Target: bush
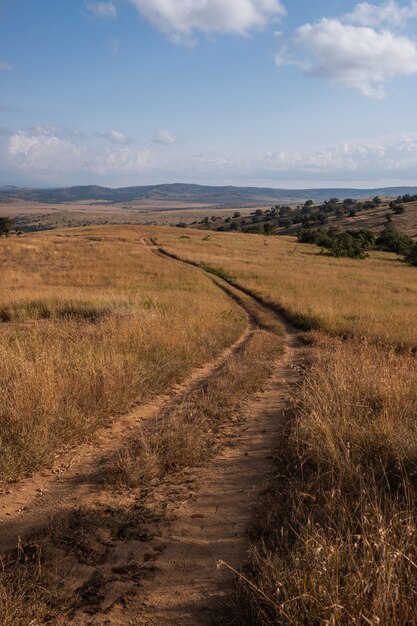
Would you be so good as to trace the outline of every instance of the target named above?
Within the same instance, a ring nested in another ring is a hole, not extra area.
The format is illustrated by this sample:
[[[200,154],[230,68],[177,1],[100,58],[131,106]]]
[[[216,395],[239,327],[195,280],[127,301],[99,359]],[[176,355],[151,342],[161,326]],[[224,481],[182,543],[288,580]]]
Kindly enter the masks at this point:
[[[12,227],[12,220],[8,217],[0,217],[0,236],[4,235],[3,234],[7,236],[9,233]]]
[[[347,257],[353,259],[363,259],[368,256],[366,252],[369,248],[365,239],[354,235],[356,234],[348,231],[339,235],[332,241],[329,252],[330,256],[341,257]]]
[[[325,229],[319,229],[311,230],[301,229],[298,234],[298,239],[300,243],[309,243],[314,244],[325,247],[330,247],[332,240]]]
[[[409,251],[405,256],[405,259],[409,265],[416,266],[417,266],[417,243],[414,243],[411,247]]]
[[[413,239],[409,236],[399,232],[396,229],[388,227],[381,234],[376,241],[377,248],[383,251],[405,255],[405,256],[409,254],[413,245]]]

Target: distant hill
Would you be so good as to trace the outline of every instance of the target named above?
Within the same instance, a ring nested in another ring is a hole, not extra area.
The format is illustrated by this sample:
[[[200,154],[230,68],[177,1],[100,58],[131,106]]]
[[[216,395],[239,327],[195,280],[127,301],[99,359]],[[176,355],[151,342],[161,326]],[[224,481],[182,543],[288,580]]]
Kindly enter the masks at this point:
[[[394,197],[408,193],[412,195],[417,194],[417,187],[395,187],[371,189],[334,188],[296,190],[267,188],[224,186],[209,186],[177,183],[170,184],[116,188],[111,188],[92,185],[50,189],[45,189],[6,187],[0,187],[0,195],[3,202],[9,199],[18,199],[49,203],[64,203],[90,200],[116,203],[140,200],[153,200],[201,203],[224,207],[239,207],[270,204],[286,202],[303,202],[309,198],[317,202],[327,200],[334,197],[360,199],[372,197],[376,195]]]

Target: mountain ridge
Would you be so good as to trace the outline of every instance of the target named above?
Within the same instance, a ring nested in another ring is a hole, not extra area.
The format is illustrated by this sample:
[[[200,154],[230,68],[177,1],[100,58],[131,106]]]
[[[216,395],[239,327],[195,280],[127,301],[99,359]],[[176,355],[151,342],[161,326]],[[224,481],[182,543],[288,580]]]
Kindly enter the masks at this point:
[[[335,197],[343,198],[350,197],[357,199],[372,197],[377,195],[388,196],[398,196],[408,193],[412,195],[417,193],[417,186],[404,186],[361,189],[356,188],[342,187],[311,189],[287,189],[263,187],[215,186],[180,183],[112,188],[94,185],[48,188],[23,188],[7,186],[0,187],[0,195],[3,201],[18,200],[29,200],[48,203],[64,203],[90,200],[115,203],[145,200],[151,200],[204,203],[219,206],[242,206],[263,205],[276,202],[292,202],[308,200],[323,201]]]

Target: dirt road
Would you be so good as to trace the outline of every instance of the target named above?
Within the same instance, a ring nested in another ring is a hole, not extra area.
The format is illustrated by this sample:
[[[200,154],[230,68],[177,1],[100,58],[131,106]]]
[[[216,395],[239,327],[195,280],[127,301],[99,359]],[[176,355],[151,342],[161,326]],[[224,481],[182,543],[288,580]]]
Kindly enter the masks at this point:
[[[259,495],[274,477],[274,452],[282,434],[289,387],[297,377],[297,365],[303,347],[296,330],[284,324],[283,352],[263,390],[252,397],[236,420],[227,424],[218,434],[219,453],[202,467],[192,468],[170,476],[152,486],[147,495],[147,506],[159,514],[142,522],[142,535],[127,533],[96,527],[89,543],[92,552],[87,560],[72,552],[65,566],[55,564],[57,579],[61,578],[64,593],[73,594],[75,599],[70,612],[61,623],[79,625],[191,625],[221,623],[221,604],[233,588],[233,577],[228,569],[217,567],[221,560],[238,569],[245,563],[250,546],[246,531]],[[278,314],[264,307],[240,291],[217,278],[216,283],[240,303],[247,316],[247,328],[238,341],[215,360],[197,371],[169,394],[118,419],[108,428],[99,432],[93,441],[65,455],[52,470],[45,470],[15,486],[0,498],[0,550],[5,552],[32,535],[41,532],[52,517],[68,518],[75,507],[89,510],[99,504],[112,511],[132,508],[138,501],[138,492],[115,494],[103,485],[103,477],[116,452],[146,424],[158,419],[158,415],[179,403],[195,388],[219,373],[259,329],[261,319],[280,321]],[[162,254],[152,242],[144,241],[152,253]],[[127,525],[123,515],[119,524]]]

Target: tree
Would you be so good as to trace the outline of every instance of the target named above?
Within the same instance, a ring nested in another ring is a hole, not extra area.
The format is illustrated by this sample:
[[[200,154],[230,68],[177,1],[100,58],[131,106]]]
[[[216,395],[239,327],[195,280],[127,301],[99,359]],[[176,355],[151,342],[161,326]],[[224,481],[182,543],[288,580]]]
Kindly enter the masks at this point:
[[[383,251],[396,253],[407,256],[413,245],[413,239],[407,235],[399,232],[395,229],[387,226],[377,239],[376,244],[377,248]]]
[[[415,267],[417,266],[417,244],[415,241],[411,247],[409,251],[405,256],[405,259],[409,265],[411,265]]]
[[[273,224],[269,223],[265,223],[267,224],[264,224],[264,231],[266,235],[270,235],[273,233],[274,229],[274,228]]]
[[[367,246],[361,237],[357,237],[352,231],[342,233],[336,237],[333,241],[330,248],[329,255],[336,257],[345,257],[359,259],[363,259],[367,256]]]
[[[7,237],[12,227],[12,220],[8,217],[0,217],[0,238],[3,234]]]
[[[237,211],[233,214],[233,218],[236,219],[241,217],[241,213],[238,211]]]

